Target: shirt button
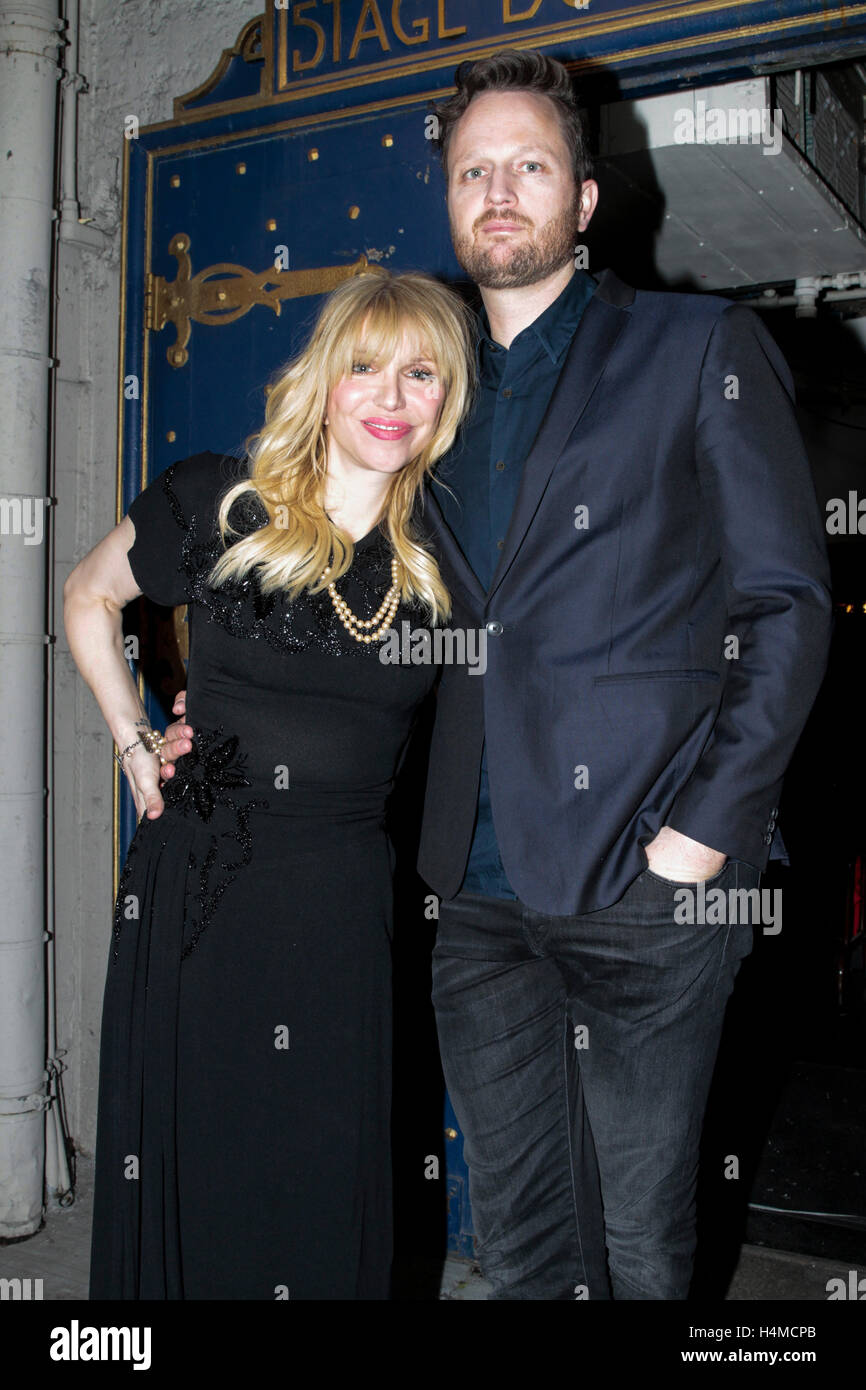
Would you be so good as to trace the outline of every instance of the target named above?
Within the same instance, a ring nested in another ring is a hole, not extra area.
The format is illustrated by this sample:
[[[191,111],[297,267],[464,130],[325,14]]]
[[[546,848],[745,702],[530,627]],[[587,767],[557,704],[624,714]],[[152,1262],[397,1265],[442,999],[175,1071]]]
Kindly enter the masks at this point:
[[[504,388],[502,394],[506,398],[510,398],[512,394],[511,388]]]
[[[504,471],[506,466],[504,460],[498,460],[495,466],[497,471]]]
[[[503,627],[501,622],[497,620],[491,620],[486,625],[486,630],[489,635],[494,636],[502,635]]]
[[[501,550],[504,546],[505,542],[503,538],[497,541],[497,549]]]

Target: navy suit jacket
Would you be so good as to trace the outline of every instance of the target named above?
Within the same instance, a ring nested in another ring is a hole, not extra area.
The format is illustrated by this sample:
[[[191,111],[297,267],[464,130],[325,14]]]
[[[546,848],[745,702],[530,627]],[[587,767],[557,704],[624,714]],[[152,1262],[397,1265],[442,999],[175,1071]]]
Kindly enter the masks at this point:
[[[665,824],[720,852],[765,868],[784,774],[825,672],[831,620],[828,565],[822,520],[794,412],[792,374],[757,314],[722,297],[637,291],[606,270],[581,320],[524,471],[512,520],[490,590],[486,595],[447,526],[431,489],[422,521],[454,603],[450,628],[486,628],[486,673],[472,675],[468,666],[444,666],[437,697],[418,871],[436,893],[450,899],[461,886],[473,831],[483,739],[487,739],[492,812],[504,870],[518,897],[534,909],[556,915],[588,912],[614,904],[647,865],[644,847]]]

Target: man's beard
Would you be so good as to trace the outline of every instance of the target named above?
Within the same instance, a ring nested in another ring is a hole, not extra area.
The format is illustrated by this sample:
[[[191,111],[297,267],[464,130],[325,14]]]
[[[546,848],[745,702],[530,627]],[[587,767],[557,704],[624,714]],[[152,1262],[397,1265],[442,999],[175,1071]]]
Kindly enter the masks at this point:
[[[455,254],[458,262],[480,288],[499,289],[524,287],[544,280],[573,259],[575,239],[580,210],[576,197],[572,206],[547,223],[533,240],[527,240],[517,246],[505,261],[494,257],[495,246],[482,247],[475,241],[473,235],[460,237],[451,219],[451,231]],[[509,220],[504,213],[501,220]],[[488,221],[498,220],[489,216]]]

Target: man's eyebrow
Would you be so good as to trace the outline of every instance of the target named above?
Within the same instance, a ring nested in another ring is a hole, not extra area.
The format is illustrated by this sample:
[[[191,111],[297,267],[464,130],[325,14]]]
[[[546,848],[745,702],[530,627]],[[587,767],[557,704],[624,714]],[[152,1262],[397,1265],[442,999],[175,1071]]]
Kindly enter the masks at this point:
[[[556,156],[556,149],[542,141],[523,144],[512,151],[510,158],[532,151]],[[474,150],[454,160],[461,164],[478,162],[490,157],[478,151]]]

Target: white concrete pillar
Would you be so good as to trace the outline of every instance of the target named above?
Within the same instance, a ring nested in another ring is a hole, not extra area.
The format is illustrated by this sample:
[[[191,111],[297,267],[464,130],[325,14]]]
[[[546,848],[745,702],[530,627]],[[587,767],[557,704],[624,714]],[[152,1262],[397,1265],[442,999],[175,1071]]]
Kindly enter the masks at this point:
[[[0,0],[0,861],[3,887],[0,899],[0,1237],[25,1236],[40,1228],[43,1206],[45,1076],[44,951],[46,557],[51,293],[59,27],[57,0]]]

